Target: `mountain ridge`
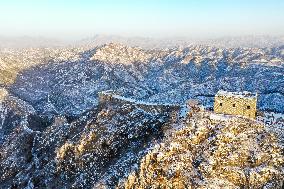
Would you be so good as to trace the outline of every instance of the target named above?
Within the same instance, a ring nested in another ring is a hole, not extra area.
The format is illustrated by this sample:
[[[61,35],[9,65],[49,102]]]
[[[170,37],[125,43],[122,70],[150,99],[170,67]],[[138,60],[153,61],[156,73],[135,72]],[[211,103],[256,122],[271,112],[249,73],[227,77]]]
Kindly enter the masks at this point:
[[[258,105],[261,110],[272,110],[281,113],[283,102],[283,88],[282,79],[284,55],[283,47],[271,48],[251,48],[223,49],[206,46],[191,46],[184,48],[179,48],[159,50],[146,50],[139,48],[112,43],[89,49],[83,48],[76,48],[50,49],[33,61],[18,63],[18,68],[23,64],[23,70],[17,71],[6,85],[10,92],[36,106],[44,107],[48,101],[54,105],[58,112],[65,114],[77,114],[96,105],[98,92],[111,89],[119,92],[125,96],[151,102],[168,103],[183,103],[190,98],[197,98],[204,102],[204,106],[212,106],[212,97],[221,89],[232,91],[247,90],[253,92],[258,92],[260,96]],[[39,49],[33,54],[43,53]],[[10,69],[5,69],[3,77],[7,78],[4,74]],[[27,57],[32,53],[25,53]],[[173,93],[177,95],[171,97]]]

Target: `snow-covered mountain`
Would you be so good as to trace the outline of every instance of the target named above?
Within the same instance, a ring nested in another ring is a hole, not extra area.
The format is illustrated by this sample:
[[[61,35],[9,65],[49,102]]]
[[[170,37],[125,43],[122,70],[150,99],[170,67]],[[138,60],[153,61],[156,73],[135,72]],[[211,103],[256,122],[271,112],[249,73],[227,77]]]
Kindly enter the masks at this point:
[[[191,46],[184,48],[178,48],[159,50],[147,50],[137,47],[131,47],[113,43],[93,48],[79,48],[45,49],[45,53],[37,49],[39,55],[24,61],[23,65],[30,64],[34,61],[32,65],[24,66],[17,71],[18,75],[14,74],[7,86],[10,92],[32,104],[40,112],[48,112],[44,107],[54,107],[54,111],[62,114],[77,115],[97,105],[97,93],[104,90],[115,90],[127,97],[153,102],[177,103],[181,104],[190,98],[199,98],[205,106],[212,107],[213,97],[218,90],[238,91],[245,90],[259,93],[258,109],[283,112],[284,108],[284,93],[283,74],[284,50],[283,46],[271,48],[239,48],[227,49],[205,46]],[[7,73],[6,67],[0,74]],[[24,51],[24,56],[32,53]],[[4,75],[5,79],[10,78]],[[16,65],[21,66],[21,62]]]
[[[130,46],[139,46],[147,49],[151,49],[156,48],[154,49],[172,48],[177,46],[184,47],[191,45],[205,45],[218,47],[225,48],[236,48],[243,47],[252,48],[256,48],[273,47],[283,45],[284,41],[284,36],[270,36],[260,35],[252,36],[254,35],[242,36],[237,36],[213,38],[196,38],[183,37],[163,38],[127,37],[112,35],[107,35],[97,34],[92,37],[86,38],[75,43],[77,45],[81,45],[94,46],[101,45],[109,43],[119,43]]]
[[[205,109],[185,116],[179,112],[172,114],[166,111],[145,111],[155,105],[166,104],[183,105],[189,99],[198,99],[208,109],[212,108],[214,96],[218,90],[239,91],[245,90],[258,93],[258,110],[265,111],[268,116],[272,110],[275,114],[282,116],[284,112],[284,46],[257,48],[224,48],[202,45],[157,49],[148,49],[115,43],[110,43],[98,46],[90,46],[55,48],[37,48],[17,50],[1,49],[0,57],[0,188],[149,188],[153,186],[157,188],[193,187],[206,188],[235,188],[250,187],[281,188],[283,184],[283,129],[278,126],[266,128],[261,123],[250,119],[233,117],[219,120],[212,119],[212,113]],[[107,90],[114,91],[116,95],[102,102],[97,93]]]

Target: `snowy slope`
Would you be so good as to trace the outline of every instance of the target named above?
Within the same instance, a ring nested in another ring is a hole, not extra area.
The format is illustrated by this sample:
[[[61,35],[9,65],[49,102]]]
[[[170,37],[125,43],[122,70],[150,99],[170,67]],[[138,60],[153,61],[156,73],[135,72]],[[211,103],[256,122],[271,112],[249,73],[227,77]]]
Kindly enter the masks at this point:
[[[284,81],[283,77],[284,69],[283,64],[284,60],[283,47],[265,48],[246,48],[224,49],[206,46],[191,46],[184,48],[179,48],[159,50],[146,50],[136,47],[129,47],[119,44],[112,43],[91,49],[63,49],[49,52],[51,59],[48,64],[42,64],[20,72],[13,84],[9,86],[11,92],[31,103],[40,112],[45,112],[44,107],[54,107],[52,111],[62,114],[77,115],[97,105],[97,93],[104,90],[115,90],[125,96],[150,102],[182,104],[189,98],[199,98],[205,106],[213,106],[213,97],[219,89],[231,91],[249,91],[258,93],[258,109],[279,112],[284,112]]]

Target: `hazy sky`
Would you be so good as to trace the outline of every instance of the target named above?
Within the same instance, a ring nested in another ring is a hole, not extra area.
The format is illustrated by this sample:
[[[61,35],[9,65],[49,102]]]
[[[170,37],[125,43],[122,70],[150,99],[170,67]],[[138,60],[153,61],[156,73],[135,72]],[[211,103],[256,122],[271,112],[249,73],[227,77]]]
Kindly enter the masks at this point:
[[[109,34],[129,36],[164,37],[172,37],[176,36],[187,37],[207,37],[239,35],[284,35],[284,0],[0,0],[0,35],[24,36],[22,35],[52,37],[77,38],[91,36],[95,34]]]

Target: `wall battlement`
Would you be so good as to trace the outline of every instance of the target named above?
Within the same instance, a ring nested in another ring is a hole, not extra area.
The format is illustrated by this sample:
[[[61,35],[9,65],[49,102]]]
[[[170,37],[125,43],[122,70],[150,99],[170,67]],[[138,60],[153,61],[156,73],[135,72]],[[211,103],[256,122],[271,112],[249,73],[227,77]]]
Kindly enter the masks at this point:
[[[103,104],[107,102],[111,102],[125,104],[129,104],[134,105],[139,108],[145,111],[146,112],[153,114],[157,114],[168,113],[173,119],[177,119],[181,108],[180,105],[170,104],[165,104],[149,103],[128,98],[121,96],[112,91],[101,91],[103,92],[99,92],[99,104]]]

